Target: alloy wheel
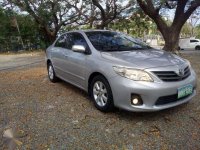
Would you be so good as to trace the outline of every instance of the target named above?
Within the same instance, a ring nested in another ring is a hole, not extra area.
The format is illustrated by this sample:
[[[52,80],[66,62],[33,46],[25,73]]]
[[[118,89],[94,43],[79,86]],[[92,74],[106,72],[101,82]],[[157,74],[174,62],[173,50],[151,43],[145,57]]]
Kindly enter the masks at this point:
[[[49,75],[49,77],[52,81],[54,77],[54,73],[53,68],[50,64],[49,66],[48,73]]]
[[[93,87],[93,95],[95,102],[96,100],[97,105],[101,106],[99,107],[104,107],[107,103],[108,99],[108,95],[106,87],[101,81],[97,81],[97,83],[96,81]]]

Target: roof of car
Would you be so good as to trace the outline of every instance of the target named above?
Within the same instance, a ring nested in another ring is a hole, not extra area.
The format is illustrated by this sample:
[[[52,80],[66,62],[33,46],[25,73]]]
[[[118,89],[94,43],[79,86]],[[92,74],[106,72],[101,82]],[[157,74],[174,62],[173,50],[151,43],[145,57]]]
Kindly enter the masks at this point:
[[[75,30],[69,31],[66,33],[71,32],[101,32],[108,31],[113,31],[111,30],[96,29],[89,29],[87,30]]]
[[[106,32],[104,31],[109,32],[116,32],[111,30],[97,29],[89,29],[87,30],[75,30],[64,32],[57,37],[59,37],[67,33],[72,33],[77,32],[81,33],[94,32]]]
[[[97,29],[94,30],[90,29],[91,30],[81,30],[84,32],[92,32],[105,31],[112,31],[110,30]]]

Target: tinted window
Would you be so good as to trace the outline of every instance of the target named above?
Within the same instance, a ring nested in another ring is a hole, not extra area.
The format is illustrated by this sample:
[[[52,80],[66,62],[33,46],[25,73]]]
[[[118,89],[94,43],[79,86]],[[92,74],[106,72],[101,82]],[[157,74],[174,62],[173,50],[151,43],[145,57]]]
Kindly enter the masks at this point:
[[[145,49],[149,49],[150,47],[146,44],[142,42],[140,42],[131,37],[121,33],[106,31],[94,31],[92,32],[86,32],[86,34],[93,45],[97,50],[102,51],[127,51],[132,50]]]
[[[62,37],[61,35],[55,44],[55,47],[59,47],[64,48],[66,47],[66,35],[62,35]]]
[[[79,33],[68,33],[67,35],[69,40],[67,42],[67,47],[68,49],[72,49],[72,46],[75,45],[81,45],[85,47],[87,50],[88,46],[87,43],[84,37]]]
[[[197,40],[190,40],[191,43],[200,42]]]

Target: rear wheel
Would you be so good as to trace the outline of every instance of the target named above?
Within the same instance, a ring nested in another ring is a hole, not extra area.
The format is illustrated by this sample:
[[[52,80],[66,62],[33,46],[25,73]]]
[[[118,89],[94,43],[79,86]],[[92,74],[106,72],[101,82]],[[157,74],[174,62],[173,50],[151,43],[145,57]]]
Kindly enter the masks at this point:
[[[196,50],[200,50],[200,46],[196,46],[195,49]]]
[[[54,83],[58,81],[58,78],[56,77],[54,69],[52,63],[48,63],[48,66],[47,67],[49,80]]]
[[[94,77],[91,83],[90,90],[92,98],[94,102],[95,107],[99,110],[103,112],[108,112],[113,110],[114,109],[113,98],[112,92],[110,86],[108,82],[103,76],[99,75],[95,77]]]

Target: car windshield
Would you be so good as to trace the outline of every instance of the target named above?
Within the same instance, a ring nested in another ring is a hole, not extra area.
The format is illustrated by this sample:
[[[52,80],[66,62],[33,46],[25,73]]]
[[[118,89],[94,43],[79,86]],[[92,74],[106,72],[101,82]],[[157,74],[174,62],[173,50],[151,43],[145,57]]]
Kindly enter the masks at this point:
[[[92,31],[90,32],[86,32],[86,34],[93,45],[97,50],[102,51],[125,51],[138,50],[142,50],[151,49],[151,47],[146,44],[138,39],[136,39],[122,33],[107,31]]]

